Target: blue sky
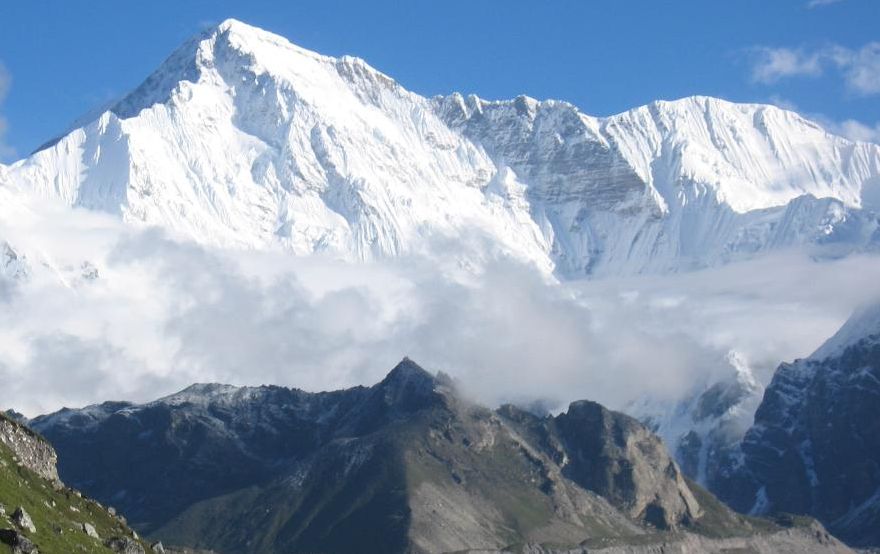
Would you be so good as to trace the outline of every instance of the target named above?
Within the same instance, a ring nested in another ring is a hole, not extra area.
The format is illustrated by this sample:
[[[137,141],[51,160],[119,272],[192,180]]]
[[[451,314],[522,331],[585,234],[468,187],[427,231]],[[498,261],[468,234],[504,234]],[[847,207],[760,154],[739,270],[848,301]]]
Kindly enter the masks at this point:
[[[487,1],[294,1],[154,0],[146,2],[112,0],[3,1],[0,11],[0,161],[16,160],[67,128],[79,116],[137,86],[177,45],[206,26],[231,16],[283,35],[299,45],[331,55],[352,54],[363,58],[410,89],[428,96],[458,91],[490,98],[509,98],[522,93],[539,98],[562,98],[595,115],[613,114],[655,99],[707,94],[737,101],[770,102],[797,109],[842,133],[866,140],[880,140],[880,0],[739,0]]]

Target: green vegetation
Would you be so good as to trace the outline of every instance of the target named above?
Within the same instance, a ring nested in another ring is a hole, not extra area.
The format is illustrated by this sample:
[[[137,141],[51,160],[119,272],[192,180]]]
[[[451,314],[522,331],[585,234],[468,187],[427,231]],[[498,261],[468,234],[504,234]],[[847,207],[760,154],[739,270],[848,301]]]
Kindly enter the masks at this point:
[[[64,554],[82,552],[112,552],[101,541],[114,536],[132,536],[132,532],[122,520],[94,501],[79,496],[77,492],[52,483],[38,476],[28,469],[21,467],[15,462],[13,452],[0,442],[0,501],[6,509],[6,516],[0,516],[0,528],[16,528],[11,521],[12,512],[20,505],[30,515],[36,528],[35,534],[18,529],[37,546],[42,554]],[[101,540],[87,536],[82,529],[82,523],[90,523],[95,529]],[[0,554],[12,553],[12,549],[8,545],[0,544]],[[144,545],[146,551],[149,545]]]

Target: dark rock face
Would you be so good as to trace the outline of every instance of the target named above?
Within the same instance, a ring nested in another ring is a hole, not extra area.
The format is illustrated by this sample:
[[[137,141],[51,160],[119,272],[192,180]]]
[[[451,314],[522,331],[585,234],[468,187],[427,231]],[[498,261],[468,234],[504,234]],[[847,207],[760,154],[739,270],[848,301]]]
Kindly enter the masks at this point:
[[[760,513],[783,512],[810,514],[825,523],[833,533],[855,544],[880,545],[880,339],[880,335],[870,335],[827,357],[814,357],[779,366],[755,417],[755,424],[747,433],[741,447],[741,463],[728,469],[719,479],[715,492],[738,510]]]
[[[148,532],[165,521],[168,514],[174,514],[200,500],[261,482],[278,474],[290,461],[304,458],[330,436],[335,425],[366,396],[367,389],[313,395],[277,387],[238,390],[210,385],[196,385],[169,399],[135,408],[127,404],[106,403],[84,414],[60,413],[48,418],[37,418],[32,424],[44,433],[61,453],[60,472],[84,487],[92,495],[121,509],[132,522]]]
[[[17,531],[10,529],[0,529],[0,542],[9,546],[14,554],[37,554],[38,550],[32,541]]]
[[[634,419],[619,413],[611,412],[595,402],[581,401],[572,404],[567,412],[557,417],[554,423],[565,446],[569,462],[562,471],[577,483],[607,499],[630,515],[662,529],[676,528],[679,524],[695,520],[700,516],[700,507],[684,480],[678,468],[659,439]]]
[[[62,476],[139,522],[141,529],[168,543],[227,552],[449,552],[483,548],[501,550],[512,544],[551,543],[576,545],[586,540],[641,540],[667,530],[750,534],[752,525],[685,480],[657,437],[635,420],[590,402],[573,403],[566,414],[538,416],[509,405],[493,411],[462,399],[449,378],[429,374],[412,361],[404,360],[377,386],[314,394],[276,387],[238,388],[219,385],[195,385],[179,393],[147,405],[108,404],[36,418],[34,424],[59,446]]]
[[[741,381],[715,383],[699,396],[694,414],[694,421],[700,422],[710,419],[720,418],[732,408],[744,401],[751,393],[749,387]]]
[[[440,397],[434,392],[435,378],[409,360],[404,360],[380,383],[370,388],[358,387],[342,391],[312,394],[279,387],[237,388],[218,385],[194,385],[178,394],[140,407],[124,403],[107,403],[80,411],[64,411],[34,420],[33,425],[46,435],[61,452],[60,472],[86,489],[88,493],[116,507],[144,532],[151,533],[168,524],[171,519],[199,502],[252,487],[261,487],[278,480],[294,480],[309,468],[321,468],[308,471],[314,480],[331,488],[362,465],[393,478],[391,469],[369,464],[385,464],[378,455],[388,445],[364,438],[387,426],[438,403]],[[328,527],[312,539],[307,531],[301,538],[305,547],[327,535]],[[388,528],[374,525],[360,531],[387,532]],[[394,510],[405,516],[405,501]],[[321,522],[313,522],[313,528],[323,528]],[[350,510],[337,505],[341,514]]]
[[[625,411],[639,419],[663,440],[674,456],[682,471],[688,478],[713,491],[719,490],[718,476],[734,466],[740,454],[740,447],[743,437],[753,423],[753,416],[762,398],[764,389],[754,378],[750,370],[737,355],[731,355],[728,359],[734,371],[717,380],[694,384],[692,391],[676,403],[652,403],[648,398],[632,403]]]

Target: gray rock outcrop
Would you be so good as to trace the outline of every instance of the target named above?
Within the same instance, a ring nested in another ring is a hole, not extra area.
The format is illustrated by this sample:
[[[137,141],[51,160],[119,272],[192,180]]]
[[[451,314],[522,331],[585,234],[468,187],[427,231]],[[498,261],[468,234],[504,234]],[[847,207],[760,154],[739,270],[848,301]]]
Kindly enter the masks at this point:
[[[11,449],[17,460],[21,465],[33,471],[38,475],[50,481],[59,481],[57,470],[57,456],[53,447],[45,440],[27,427],[11,419],[4,414],[0,413],[0,441]]]
[[[145,554],[145,550],[141,544],[129,537],[112,537],[104,542],[104,545],[114,552],[120,554]]]
[[[11,548],[13,554],[39,554],[39,551],[32,541],[17,531],[10,529],[0,529],[0,543],[5,544]]]
[[[11,518],[14,524],[21,529],[27,530],[31,533],[36,533],[36,528],[31,517],[23,507],[18,507],[13,513]]]
[[[608,410],[595,402],[582,401],[571,404],[567,412],[559,415],[553,423],[561,438],[567,462],[564,466],[563,473],[579,484],[603,497],[632,517],[661,529],[676,529],[680,524],[697,520],[702,514],[701,508],[677,466],[658,437],[633,418]]]
[[[95,528],[92,524],[88,523],[82,523],[81,527],[83,532],[88,536],[95,539],[100,539],[100,538]]]

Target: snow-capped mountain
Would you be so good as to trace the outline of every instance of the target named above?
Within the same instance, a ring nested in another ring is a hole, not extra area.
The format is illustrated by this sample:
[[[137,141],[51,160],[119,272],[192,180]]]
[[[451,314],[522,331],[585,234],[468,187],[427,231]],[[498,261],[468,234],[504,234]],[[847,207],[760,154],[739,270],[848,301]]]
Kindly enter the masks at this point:
[[[426,100],[354,57],[331,58],[310,52],[272,34],[230,19],[182,46],[139,87],[94,120],[66,134],[28,158],[0,170],[0,181],[13,190],[29,191],[76,206],[112,213],[132,223],[157,225],[203,243],[232,247],[285,249],[297,254],[324,252],[355,260],[431,251],[453,239],[462,261],[478,261],[482,252],[513,257],[563,277],[594,276],[676,271],[714,265],[767,250],[801,245],[830,244],[845,252],[879,241],[873,202],[880,184],[880,146],[846,141],[793,113],[770,106],[731,103],[703,96],[655,103],[604,119],[585,115],[568,103],[525,98],[494,103],[458,94]]]
[[[735,508],[760,514],[779,511],[811,514],[825,523],[836,534],[858,544],[879,545],[880,540],[880,419],[877,406],[880,399],[880,304],[858,312],[830,339],[810,357],[781,365],[776,372],[755,415],[754,424],[745,435],[739,456],[717,476],[715,492]]]

